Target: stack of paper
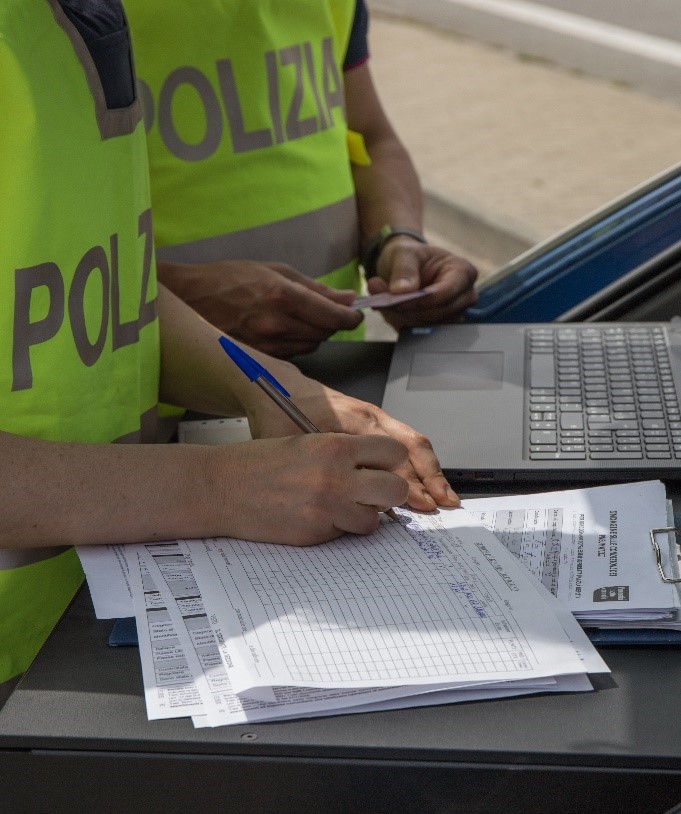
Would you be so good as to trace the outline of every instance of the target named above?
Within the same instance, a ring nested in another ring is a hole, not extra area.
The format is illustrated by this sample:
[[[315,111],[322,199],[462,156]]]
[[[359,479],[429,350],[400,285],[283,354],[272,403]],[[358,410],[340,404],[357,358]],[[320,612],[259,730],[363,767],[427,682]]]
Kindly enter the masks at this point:
[[[650,481],[557,492],[464,501],[466,508],[502,542],[537,580],[541,582],[572,611],[585,627],[681,629],[681,603],[677,586],[662,581],[650,536],[650,530],[673,526],[673,516],[661,481]],[[679,577],[675,535],[658,532],[656,539],[661,551],[665,575]]]
[[[583,691],[593,688],[586,674],[609,671],[568,610],[526,572],[515,557],[463,509],[425,516],[399,510],[400,523],[384,521],[375,534],[364,537],[349,536],[314,548],[293,548],[222,539],[117,547],[118,563],[127,562],[127,574],[120,573],[122,584],[127,580],[134,603],[149,718],[191,716],[196,726],[204,726],[365,711],[544,692]],[[100,562],[112,554],[95,553]]]

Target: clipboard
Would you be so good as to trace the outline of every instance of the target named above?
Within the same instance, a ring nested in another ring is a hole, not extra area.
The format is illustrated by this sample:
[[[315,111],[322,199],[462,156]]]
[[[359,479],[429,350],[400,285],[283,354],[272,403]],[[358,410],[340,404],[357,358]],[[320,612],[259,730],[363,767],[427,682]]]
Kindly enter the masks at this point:
[[[676,538],[677,558],[681,550],[681,546],[679,543],[679,535],[681,535],[681,529],[676,526],[668,526],[670,527],[654,528],[649,531],[650,541],[656,556],[656,562],[660,577],[663,582],[669,584],[681,583],[681,577],[677,577],[671,576],[665,573],[662,561],[661,550],[657,540],[657,534],[669,534],[674,533]]]
[[[681,631],[655,628],[651,629],[635,628],[609,629],[585,628],[584,631],[592,643],[598,647],[627,646],[662,646],[681,647]]]
[[[681,631],[656,628],[625,628],[617,629],[585,628],[585,632],[594,645],[601,646],[670,646],[677,647],[681,646]],[[681,583],[681,578],[665,571],[663,561],[661,549],[657,539],[658,535],[675,533],[677,558],[681,553],[681,530],[677,517],[673,520],[678,525],[650,529],[649,539],[655,555],[656,563],[661,580],[667,584],[676,584]]]

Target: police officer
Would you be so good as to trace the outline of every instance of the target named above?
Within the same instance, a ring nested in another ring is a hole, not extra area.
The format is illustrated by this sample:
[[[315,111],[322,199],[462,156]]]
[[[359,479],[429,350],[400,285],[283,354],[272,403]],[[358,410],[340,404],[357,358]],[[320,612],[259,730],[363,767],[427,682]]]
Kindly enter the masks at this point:
[[[285,363],[260,357],[283,380],[320,427],[338,432],[294,437],[295,428],[226,358],[216,342],[220,333],[156,281],[144,130],[134,80],[127,27],[119,0],[4,0],[0,8],[0,95],[4,107],[0,133],[0,283],[2,287],[0,377],[0,699],[30,661],[79,586],[83,576],[72,545],[227,535],[292,544],[309,544],[331,539],[345,531],[364,532],[376,526],[378,507],[397,505],[407,497],[418,508],[456,504],[425,439],[377,409],[325,389]],[[228,447],[153,444],[158,398],[216,414],[248,413],[254,435],[272,438]]]
[[[124,0],[131,24],[145,108],[158,253],[160,279],[218,327],[269,353],[284,356],[309,351],[337,330],[337,338],[357,337],[361,314],[349,307],[358,287],[360,254],[369,277],[369,291],[403,293],[427,287],[429,295],[387,310],[383,314],[394,327],[454,321],[475,301],[475,268],[440,247],[427,245],[421,233],[422,195],[413,164],[382,109],[368,66],[367,11],[363,0],[220,0],[200,5],[187,0]],[[207,263],[199,272],[185,263]]]

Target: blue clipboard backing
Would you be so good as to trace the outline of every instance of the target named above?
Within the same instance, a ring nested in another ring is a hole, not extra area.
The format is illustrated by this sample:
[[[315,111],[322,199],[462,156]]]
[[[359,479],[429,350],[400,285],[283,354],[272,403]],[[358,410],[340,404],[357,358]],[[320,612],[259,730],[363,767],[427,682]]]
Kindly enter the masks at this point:
[[[611,646],[666,646],[681,647],[681,631],[658,629],[585,629],[586,633],[594,645],[606,647]]]
[[[116,619],[108,639],[108,644],[110,647],[133,646],[138,646],[138,640],[135,616]]]
[[[654,629],[588,629],[584,629],[594,645],[606,647],[613,646],[666,646],[681,647],[681,631]],[[107,643],[112,647],[131,646],[138,646],[136,623],[134,617],[117,619],[114,624]]]

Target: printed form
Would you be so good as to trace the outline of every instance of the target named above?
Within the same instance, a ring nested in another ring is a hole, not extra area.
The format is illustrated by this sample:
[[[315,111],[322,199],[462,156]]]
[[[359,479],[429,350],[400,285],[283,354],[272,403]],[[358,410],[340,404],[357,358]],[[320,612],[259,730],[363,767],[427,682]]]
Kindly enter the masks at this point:
[[[150,720],[168,718],[201,715],[211,711],[212,700],[209,696],[205,673],[197,668],[196,661],[201,662],[201,643],[197,640],[195,652],[189,653],[182,638],[180,626],[176,625],[167,603],[150,571],[148,560],[151,555],[145,546],[126,546],[126,554],[129,567],[128,574],[137,626],[140,655],[142,665],[147,713]],[[178,543],[161,544],[151,547],[161,556],[182,558]],[[219,657],[214,666],[221,669],[222,663]],[[208,625],[208,633],[213,633]],[[189,613],[191,619],[196,615]],[[206,668],[211,666],[208,661]]]
[[[227,643],[230,652],[220,649],[237,694],[274,686],[336,688],[454,685],[475,682],[503,682],[581,674],[587,672],[574,641],[599,666],[592,672],[609,672],[569,613],[561,622],[546,595],[535,586],[517,560],[463,509],[420,516],[399,509],[400,523],[384,522],[372,536],[350,536],[313,548],[294,548],[227,539],[181,542],[201,591],[206,611],[220,643]]]
[[[675,586],[661,581],[649,535],[650,529],[669,526],[665,486],[658,480],[527,495],[467,500],[463,503],[474,517],[493,533],[536,579],[540,581],[585,624],[620,620],[630,627],[638,621],[667,620],[675,627],[680,595]],[[673,536],[660,535],[660,548],[666,548],[666,566],[678,575],[677,558],[668,556],[674,544]]]
[[[125,545],[92,545],[77,547],[77,552],[86,577],[97,619],[122,618],[133,616],[132,593],[129,581],[129,571]]]
[[[194,726],[209,726],[420,706],[544,692],[587,691],[593,688],[585,674],[608,670],[565,608],[536,584],[542,602],[547,602],[572,641],[574,652],[581,661],[581,671],[564,675],[515,676],[511,681],[500,681],[496,670],[484,677],[459,678],[451,682],[441,682],[439,676],[415,685],[407,683],[392,686],[354,685],[340,689],[306,686],[259,686],[246,693],[235,694],[231,684],[238,673],[237,662],[215,615],[208,619],[194,571],[194,559],[210,561],[206,550],[228,541],[212,540],[175,542],[133,546],[100,547],[95,557],[87,560],[89,572],[94,570],[97,586],[103,586],[101,567],[107,563],[110,591],[104,591],[99,606],[132,612],[134,602],[149,719],[191,716]],[[416,535],[418,551],[439,561],[437,537],[421,524],[425,518],[401,512],[412,542]],[[464,586],[465,569],[461,569],[458,582],[449,589],[458,594],[479,619],[480,606],[470,590],[471,577]],[[391,528],[393,546],[400,527]],[[374,569],[384,567],[380,559],[374,563]],[[464,642],[466,650],[465,660],[471,645]],[[495,559],[495,569],[503,570]]]
[[[294,687],[275,687],[259,692],[257,697],[237,696],[233,691],[189,565],[176,543],[126,547],[132,566],[131,582],[135,597],[136,614],[148,714],[149,719],[191,716],[195,726],[202,727],[329,714],[333,711],[354,712],[385,709],[543,691],[585,691],[592,688],[587,679],[578,676],[559,682],[549,678],[517,683],[516,687],[497,688],[491,695],[473,683],[464,694],[443,694],[434,699],[421,687],[402,687],[381,689],[329,690]]]

